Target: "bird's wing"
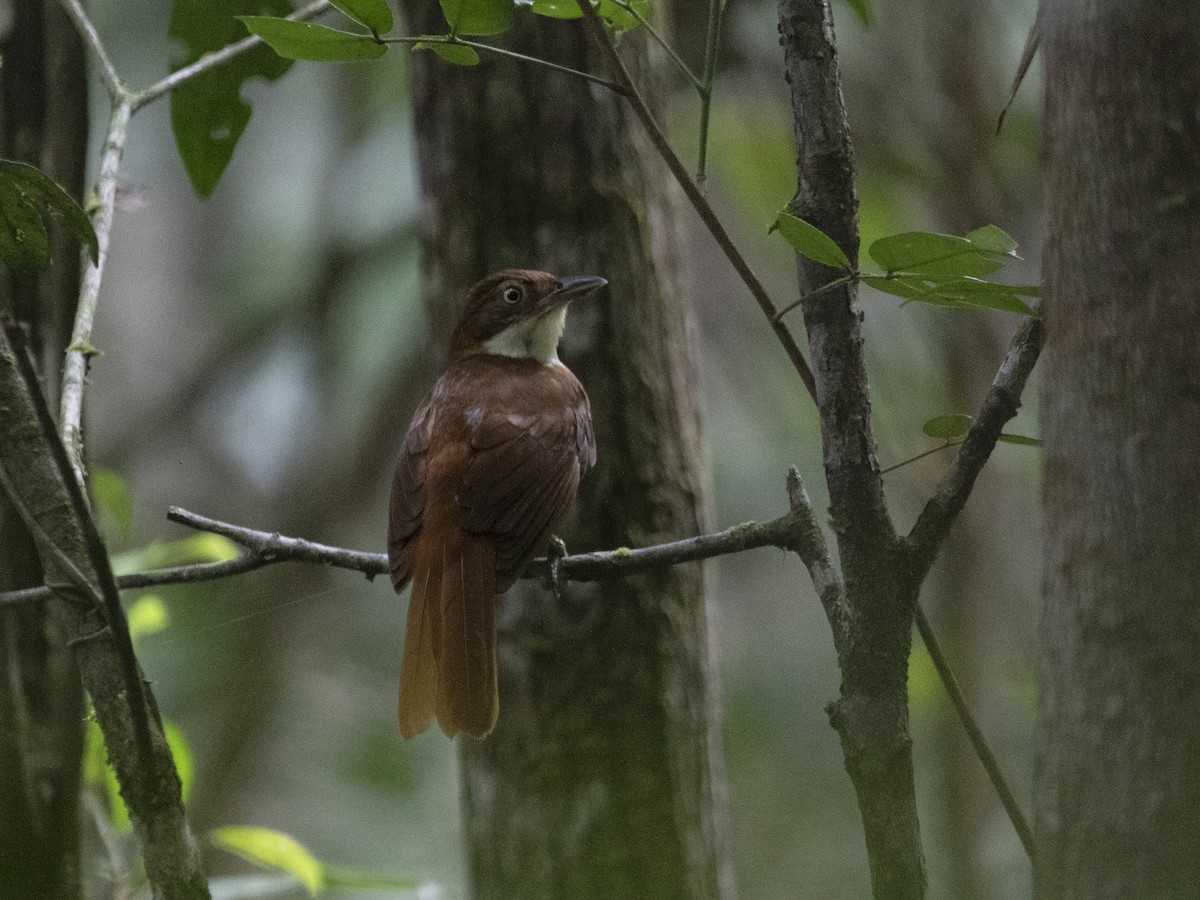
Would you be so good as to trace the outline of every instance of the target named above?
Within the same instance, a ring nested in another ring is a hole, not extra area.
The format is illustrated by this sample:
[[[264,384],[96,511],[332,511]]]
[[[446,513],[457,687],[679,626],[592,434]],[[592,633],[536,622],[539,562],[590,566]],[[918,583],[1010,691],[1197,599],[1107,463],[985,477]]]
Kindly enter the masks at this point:
[[[580,476],[584,452],[594,453],[589,420],[585,437],[575,408],[566,407],[536,415],[485,413],[474,426],[471,436],[472,456],[464,472],[457,499],[464,528],[469,532],[490,534],[495,538],[497,589],[503,591],[515,581],[574,497]]]
[[[413,570],[409,550],[409,543],[420,527],[425,507],[425,481],[428,452],[431,440],[434,416],[431,396],[426,397],[416,411],[402,443],[393,480],[389,509],[388,549],[391,579],[396,591],[401,591],[411,576]]]

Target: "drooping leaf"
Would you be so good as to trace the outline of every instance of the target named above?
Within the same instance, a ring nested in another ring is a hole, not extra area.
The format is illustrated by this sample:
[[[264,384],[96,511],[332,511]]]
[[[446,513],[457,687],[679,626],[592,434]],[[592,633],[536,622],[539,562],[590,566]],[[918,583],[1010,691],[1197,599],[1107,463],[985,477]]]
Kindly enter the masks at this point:
[[[888,273],[897,272],[925,273],[980,277],[998,270],[1002,264],[981,252],[966,238],[926,232],[907,232],[882,238],[872,243],[868,251],[870,257]]]
[[[901,298],[907,301],[916,300],[926,291],[927,283],[913,276],[907,277],[892,277],[865,275],[861,277],[861,282],[878,290]]]
[[[638,17],[631,13],[627,6],[635,10],[644,19],[649,15],[649,0],[626,0],[624,5],[613,0],[600,0],[596,5],[598,13],[615,29],[619,31],[630,31],[638,27],[640,23]]]
[[[223,536],[203,532],[175,542],[153,544],[140,549],[116,555],[112,558],[112,566],[115,574],[119,575],[151,569],[194,563],[222,562],[236,558],[240,552],[237,545]]]
[[[127,612],[128,625],[131,638],[135,641],[145,636],[159,632],[168,627],[169,617],[164,602],[156,595],[148,594],[140,597],[130,607]]]
[[[950,414],[932,418],[925,422],[922,427],[923,433],[931,437],[949,440],[965,435],[970,429],[973,421],[971,416],[963,414]]]
[[[1018,245],[1013,238],[997,226],[988,224],[967,234],[967,239],[977,249],[984,252],[991,252],[1016,258],[1015,251]]]
[[[430,50],[444,60],[453,64],[467,66],[477,65],[480,60],[478,53],[471,47],[461,44],[438,41],[420,41],[412,46],[413,51],[424,50]]]
[[[576,0],[534,0],[530,8],[533,13],[551,18],[566,19],[574,19],[582,17],[582,12]]]
[[[387,52],[388,46],[375,40],[372,36],[343,31],[316,24],[273,17],[255,16],[238,16],[249,31],[258,36],[280,56],[292,60],[326,62],[341,62],[377,59]]]
[[[639,15],[645,19],[649,14],[649,0],[591,0],[601,18],[618,31],[630,31],[640,26]],[[580,18],[582,13],[576,0],[534,0],[530,7],[533,13],[551,18],[568,19]],[[633,15],[632,8],[638,15]]]
[[[355,21],[371,29],[376,33],[381,35],[386,34],[392,30],[394,23],[391,9],[384,0],[329,0],[333,6]]]
[[[845,0],[846,5],[854,12],[864,26],[869,28],[871,25],[871,19],[870,0]]]
[[[978,308],[988,308],[1025,315],[1032,315],[1033,311],[1018,295],[1023,292],[1028,292],[1030,288],[1023,286],[1013,286],[964,277],[932,282],[921,294],[912,298],[919,301]]]
[[[1041,447],[1043,443],[1041,439],[1020,435],[1003,433],[998,436],[999,441],[1015,445]]]
[[[510,28],[513,20],[514,12],[514,0],[439,0],[444,15],[452,33],[459,35],[489,35],[504,32]]]
[[[0,160],[0,260],[14,272],[27,273],[48,268],[50,261],[49,241],[44,222],[45,217],[51,217],[63,223],[87,249],[93,262],[98,258],[98,241],[89,218],[72,198],[50,177],[34,166],[12,160]]]
[[[330,887],[337,887],[365,891],[416,891],[428,882],[413,877],[393,876],[367,871],[350,867],[336,866],[324,863],[325,883]]]
[[[298,841],[290,835],[273,829],[251,826],[226,826],[214,830],[211,834],[213,844],[261,867],[280,869],[295,875],[313,897],[325,886],[325,877],[322,864]]]
[[[193,188],[200,197],[209,197],[215,189],[251,116],[251,107],[241,97],[242,84],[250,78],[260,77],[273,81],[285,74],[293,63],[264,46],[258,46],[174,88],[170,99],[172,128],[179,151]],[[169,24],[169,36],[183,46],[183,54],[172,61],[172,69],[176,70],[197,60],[202,56],[245,37],[245,28],[235,17],[240,14],[269,14],[283,16],[292,12],[288,0],[175,0]]]
[[[104,469],[92,469],[89,485],[98,508],[116,524],[123,538],[127,538],[132,528],[133,520],[133,504],[126,481],[117,473]]]
[[[165,738],[181,783],[181,797],[184,804],[188,802],[194,779],[195,767],[194,758],[189,746],[182,732],[173,722],[166,720],[163,724]]]
[[[800,254],[815,261],[834,268],[851,269],[851,262],[835,241],[818,228],[803,220],[781,210],[773,226],[793,247]]]

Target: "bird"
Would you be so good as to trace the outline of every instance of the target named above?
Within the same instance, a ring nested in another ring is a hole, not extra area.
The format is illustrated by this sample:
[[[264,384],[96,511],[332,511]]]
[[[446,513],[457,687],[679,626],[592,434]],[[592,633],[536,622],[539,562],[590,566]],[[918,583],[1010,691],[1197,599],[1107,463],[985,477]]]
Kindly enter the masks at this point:
[[[493,730],[499,713],[496,642],[496,601],[547,543],[575,496],[582,474],[596,463],[596,446],[588,393],[557,355],[569,303],[596,293],[608,281],[594,276],[557,277],[542,271],[506,268],[473,285],[450,341],[448,367],[415,412],[401,444],[390,494],[388,537],[390,577],[397,594],[411,583],[397,710],[401,734],[407,740],[428,729],[435,717],[447,738],[463,732],[482,739]]]

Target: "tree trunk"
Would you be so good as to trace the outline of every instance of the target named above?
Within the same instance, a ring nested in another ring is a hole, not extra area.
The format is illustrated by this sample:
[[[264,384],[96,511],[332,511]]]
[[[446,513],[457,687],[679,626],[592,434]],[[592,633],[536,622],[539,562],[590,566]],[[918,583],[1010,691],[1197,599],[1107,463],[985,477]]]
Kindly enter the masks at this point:
[[[830,516],[838,547],[845,593],[845,616],[829,615],[842,678],[840,698],[827,707],[832,724],[839,734],[847,772],[855,788],[869,860],[873,893],[877,900],[917,900],[925,896],[926,879],[915,793],[911,739],[908,727],[907,673],[914,608],[922,574],[910,571],[887,511],[871,425],[870,401],[863,353],[862,318],[852,285],[814,293],[839,275],[836,271],[798,255],[797,270],[820,413],[824,470],[830,494]],[[828,0],[779,0],[779,26],[787,80],[790,86],[797,147],[798,188],[787,209],[831,236],[854,262],[859,244],[853,155],[833,37],[832,15]]]
[[[39,605],[0,611],[0,813],[0,891],[0,897],[69,898],[80,893],[79,828],[79,789],[82,748],[83,698],[78,671],[65,644],[65,635]],[[58,2],[23,0],[12,5],[12,26],[3,45],[4,68],[0,69],[1,155],[40,166],[77,199],[81,199],[87,124],[87,96],[82,45]],[[78,243],[63,227],[51,227],[52,269],[41,279],[6,279],[14,313],[28,326],[40,350],[42,370],[47,385],[55,386],[79,284]],[[41,585],[42,573],[33,539],[0,491],[0,591]]]
[[[618,97],[594,85],[541,67],[487,58],[473,70],[447,66],[429,54],[417,54],[412,69],[425,213],[425,292],[443,334],[473,280],[503,266],[539,267],[561,274],[598,273],[611,282],[605,296],[572,309],[562,354],[592,395],[600,463],[583,481],[574,522],[564,534],[573,549],[642,545],[694,534],[703,526],[703,454],[697,421],[689,310],[679,288],[677,206],[668,190],[668,176]],[[718,898],[732,896],[726,852],[720,731],[714,704],[702,572],[691,565],[596,585],[569,585],[563,600],[532,586],[517,586],[500,599],[500,720],[489,739],[462,743],[463,784],[471,889],[480,898]],[[577,24],[521,16],[505,46],[585,70],[602,71],[602,60]],[[445,30],[434,4],[407,2],[413,33]],[[622,53],[643,79],[654,79],[639,34],[622,42]]]
[[[1200,570],[1200,470],[1195,463],[1200,421],[1200,54],[1200,6],[1165,1],[1114,3],[1092,0],[1043,0],[1043,47],[1046,65],[1046,151],[1050,209],[1045,278],[1049,365],[1044,381],[1045,490],[1042,692],[1035,779],[1037,840],[1035,895],[1041,898],[1194,898],[1200,886],[1200,626],[1197,602]]]

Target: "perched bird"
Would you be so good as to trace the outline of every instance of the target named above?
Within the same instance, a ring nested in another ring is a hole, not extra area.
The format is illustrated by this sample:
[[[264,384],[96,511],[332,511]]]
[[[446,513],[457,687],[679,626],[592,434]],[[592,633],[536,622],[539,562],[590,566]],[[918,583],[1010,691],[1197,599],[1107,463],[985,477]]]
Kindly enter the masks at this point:
[[[583,387],[556,355],[570,301],[589,295],[608,282],[586,275],[560,278],[540,271],[502,270],[474,285],[451,340],[449,366],[414,414],[402,444],[391,491],[388,546],[392,584],[397,592],[412,582],[399,694],[399,725],[405,739],[427,730],[435,716],[447,737],[462,731],[485,737],[497,721],[496,601],[546,543],[577,491],[581,474],[595,463],[596,451],[588,398]]]

